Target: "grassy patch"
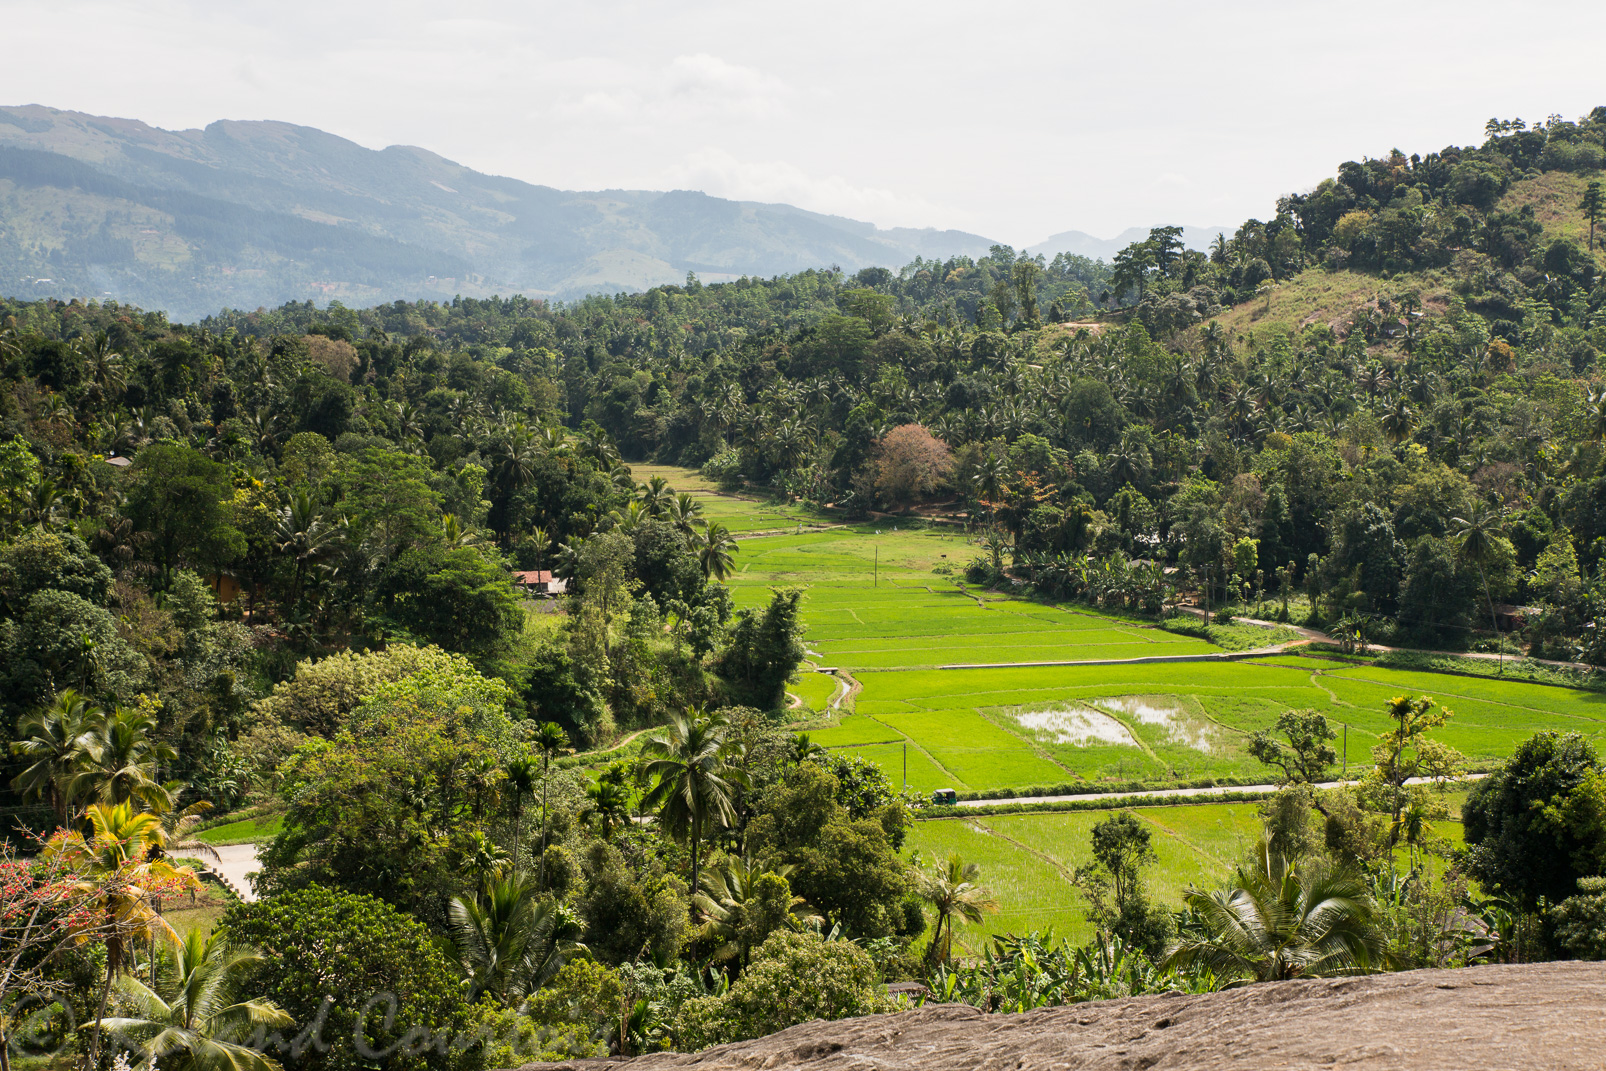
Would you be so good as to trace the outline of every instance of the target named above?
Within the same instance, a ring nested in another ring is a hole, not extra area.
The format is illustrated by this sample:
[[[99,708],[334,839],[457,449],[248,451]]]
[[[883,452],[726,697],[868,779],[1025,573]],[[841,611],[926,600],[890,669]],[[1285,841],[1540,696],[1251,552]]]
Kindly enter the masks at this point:
[[[839,690],[839,680],[830,674],[811,672],[802,672],[796,680],[788,685],[788,691],[802,699],[804,709],[818,713],[827,712],[830,700]]]
[[[283,815],[276,814],[244,819],[213,827],[196,834],[196,839],[212,845],[224,845],[261,842],[273,839],[282,827]]]

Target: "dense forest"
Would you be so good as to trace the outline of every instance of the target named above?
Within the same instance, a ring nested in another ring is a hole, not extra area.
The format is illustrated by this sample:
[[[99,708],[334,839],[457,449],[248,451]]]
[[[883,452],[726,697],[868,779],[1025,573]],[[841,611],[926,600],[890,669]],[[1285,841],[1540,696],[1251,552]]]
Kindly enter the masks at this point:
[[[227,311],[190,326],[114,303],[0,302],[0,706],[14,733],[9,816],[56,835],[53,865],[179,891],[190,804],[275,803],[284,825],[263,855],[262,900],[230,909],[230,933],[276,953],[249,977],[301,1023],[319,1013],[316,967],[329,926],[365,934],[339,985],[385,984],[404,994],[403,1021],[514,1037],[520,1054],[698,1047],[821,1014],[858,1014],[887,1006],[873,983],[904,978],[960,987],[947,956],[975,874],[914,869],[899,854],[911,808],[871,763],[820,754],[774,715],[804,654],[798,591],[738,610],[722,582],[740,553],[733,536],[662,480],[637,480],[629,465],[654,460],[844,517],[941,514],[963,520],[978,542],[970,579],[1140,613],[1191,600],[1207,610],[1271,603],[1281,618],[1413,646],[1525,650],[1536,657],[1606,665],[1606,292],[1600,245],[1606,107],[1578,121],[1491,121],[1483,145],[1357,161],[1198,253],[1163,226],[1107,263],[994,249],[988,257],[679,286],[557,304],[519,298]],[[1118,949],[1073,997],[1220,984],[1203,958],[1108,960],[1163,947],[1173,924],[1123,892],[1148,848],[1115,820],[1105,835]],[[85,1018],[120,970],[156,972],[152,922],[127,889],[98,952],[64,952],[47,970]],[[1600,766],[1583,745],[1536,743],[1519,760],[1568,773],[1577,872],[1589,875]],[[1520,810],[1531,787],[1513,775],[1484,793],[1480,822]],[[523,599],[511,571],[550,571],[569,582],[561,604]],[[1513,919],[1571,888],[1572,871],[1543,887],[1511,878]],[[1289,320],[1285,308],[1339,279],[1348,306]],[[507,1050],[440,1048],[408,1058],[431,1067],[510,1058]],[[1507,837],[1474,873],[1518,875],[1521,845]],[[605,749],[652,729],[639,760],[608,765]],[[802,976],[825,979],[808,999],[777,1001]],[[357,1066],[339,1048],[286,1062]],[[1401,733],[1432,722],[1402,698]]]

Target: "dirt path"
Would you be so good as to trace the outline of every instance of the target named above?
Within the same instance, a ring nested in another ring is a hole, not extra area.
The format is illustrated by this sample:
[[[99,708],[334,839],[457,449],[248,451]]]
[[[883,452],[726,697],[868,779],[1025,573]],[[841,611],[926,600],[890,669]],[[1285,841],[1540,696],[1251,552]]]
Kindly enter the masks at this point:
[[[1184,655],[1156,655],[1122,659],[1054,660],[992,663],[948,664],[935,667],[942,670],[1079,666],[1134,665],[1148,664],[1233,661],[1251,658],[1276,656],[1310,641],[1300,640],[1244,651],[1207,653]]]
[[[206,860],[207,868],[217,873],[226,880],[242,901],[251,902],[258,899],[248,878],[260,869],[256,844],[217,845],[218,860]]]
[[[1207,797],[1243,792],[1276,792],[1280,786],[1268,783],[1255,785],[1226,785],[1206,787],[1165,789],[1130,792],[1103,793],[1093,792],[1088,793],[957,801],[956,807],[968,809],[982,809],[1023,804],[1117,800],[1136,800],[1165,797]],[[1330,789],[1359,783],[1354,779],[1345,781],[1330,781],[1317,784],[1317,788]],[[1471,781],[1484,779],[1488,774],[1472,774],[1456,780]],[[1430,778],[1411,778],[1406,784],[1422,784],[1433,783]]]
[[[1493,662],[1507,661],[1512,662],[1525,661],[1538,665],[1589,672],[1599,672],[1599,668],[1583,663],[1531,658],[1526,656],[1512,655],[1503,656],[1497,653],[1449,651],[1374,644],[1367,644],[1367,651],[1390,652],[1412,652],[1441,657],[1461,657]],[[1233,622],[1272,628],[1288,628],[1300,636],[1302,642],[1317,642],[1337,645],[1340,641],[1321,631],[1300,626],[1246,617],[1234,617]],[[1182,611],[1201,618],[1206,616],[1202,610],[1192,607],[1177,607]],[[1284,646],[1299,646],[1298,641]]]

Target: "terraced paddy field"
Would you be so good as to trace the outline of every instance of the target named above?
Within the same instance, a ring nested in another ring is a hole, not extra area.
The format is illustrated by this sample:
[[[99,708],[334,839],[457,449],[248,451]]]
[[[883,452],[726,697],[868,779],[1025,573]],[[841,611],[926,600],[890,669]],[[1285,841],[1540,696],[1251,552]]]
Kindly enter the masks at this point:
[[[671,466],[637,464],[631,466],[631,477],[638,483],[646,483],[654,476],[663,477],[674,491],[691,493],[702,506],[702,515],[705,519],[723,524],[735,534],[793,528],[800,524],[813,525],[834,523],[796,504],[770,503],[755,497],[726,494],[719,491],[716,485],[694,470]]]
[[[1351,771],[1370,764],[1370,748],[1388,725],[1384,706],[1393,695],[1429,694],[1455,714],[1436,737],[1467,754],[1475,766],[1490,766],[1508,755],[1517,743],[1540,730],[1576,731],[1606,743],[1606,695],[1544,685],[1354,666],[1316,658],[1285,655],[1272,659],[1196,663],[870,672],[857,674],[863,686],[852,714],[812,735],[828,748],[907,742],[951,775],[946,782],[929,783],[911,776],[909,787],[985,790],[1104,780],[1185,780],[1205,777],[1242,782],[1262,780],[1266,770],[1244,751],[1249,734],[1273,724],[1281,710],[1315,708],[1337,725]]]
[[[1111,811],[974,816],[917,822],[907,842],[928,862],[958,851],[966,861],[981,864],[983,881],[1000,907],[980,925],[961,929],[962,942],[976,949],[992,934],[1052,930],[1078,943],[1094,935],[1086,919],[1088,904],[1071,879],[1076,868],[1091,862],[1090,838],[1093,826],[1115,812]],[[1189,886],[1209,888],[1230,877],[1234,866],[1251,852],[1260,834],[1261,824],[1256,803],[1219,803],[1135,808],[1129,812],[1150,825],[1156,862],[1144,870],[1148,894],[1178,908]],[[1454,818],[1434,823],[1434,833],[1452,846],[1461,844],[1461,823]],[[1451,797],[1451,814],[1459,815],[1458,797]]]
[[[760,607],[781,584],[806,587],[803,613],[812,661],[858,683],[857,694],[845,701],[832,675],[805,671],[791,684],[815,742],[867,757],[907,787],[1024,793],[1045,785],[1095,791],[1103,782],[1212,779],[1250,783],[1266,780],[1266,769],[1244,752],[1248,736],[1291,708],[1316,708],[1336,724],[1350,774],[1371,763],[1369,749],[1386,728],[1385,703],[1396,694],[1427,694],[1454,710],[1454,718],[1434,736],[1468,754],[1475,766],[1492,766],[1536,730],[1578,731],[1606,746],[1606,694],[1536,684],[1368,667],[1294,654],[1248,660],[1026,666],[1005,664],[1220,654],[1211,644],[1117,615],[1038,603],[961,585],[963,568],[981,549],[955,529],[883,522],[742,538],[730,584],[737,607]],[[1002,907],[983,924],[960,933],[973,946],[992,933],[1053,929],[1074,941],[1087,937],[1086,906],[1070,875],[1089,859],[1090,831],[1109,811],[1004,815],[988,813],[917,822],[908,842],[927,862],[956,850],[983,868],[983,879]],[[1175,907],[1188,885],[1212,885],[1228,876],[1259,836],[1260,822],[1254,802],[1132,808],[1153,829],[1158,860],[1147,875],[1150,891]],[[715,495],[711,488],[658,469],[675,485],[698,492],[709,516],[742,533],[822,522],[798,509]],[[1435,830],[1452,844],[1460,842],[1460,822],[1445,821]]]

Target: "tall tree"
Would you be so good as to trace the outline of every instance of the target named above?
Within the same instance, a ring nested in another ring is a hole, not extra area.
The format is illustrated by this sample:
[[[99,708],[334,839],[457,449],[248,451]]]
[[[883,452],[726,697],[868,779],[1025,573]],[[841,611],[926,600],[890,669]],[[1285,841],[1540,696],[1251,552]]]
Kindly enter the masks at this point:
[[[234,494],[228,469],[187,446],[158,443],[141,449],[131,470],[134,477],[124,510],[137,529],[150,534],[149,545],[165,580],[180,563],[194,564],[200,571],[216,568],[238,557],[245,549],[245,538],[233,525],[228,505]]]
[[[1593,180],[1588,185],[1579,207],[1590,224],[1589,241],[1589,248],[1592,253],[1596,227],[1603,213],[1606,213],[1606,195],[1599,180]]]
[[[997,909],[997,904],[987,889],[978,884],[981,868],[977,863],[965,863],[957,851],[919,875],[918,893],[931,907],[937,920],[927,952],[928,963],[947,963],[951,957],[954,926],[959,921],[979,925],[985,913]]]
[[[12,787],[28,799],[42,800],[51,806],[59,824],[66,825],[71,813],[70,782],[80,763],[88,753],[103,713],[86,698],[71,688],[57,694],[50,706],[24,716],[18,726],[19,739],[11,743],[11,753],[29,763],[12,781]]]
[[[550,721],[542,724],[536,729],[532,742],[541,756],[542,798],[542,827],[540,877],[545,880],[545,858],[549,826],[549,789],[551,760],[571,746],[568,735],[561,725]]]
[[[736,818],[733,804],[734,790],[747,784],[746,774],[731,764],[727,736],[729,725],[724,717],[694,709],[684,716],[676,715],[661,733],[648,737],[643,746],[647,776],[655,781],[643,800],[643,809],[656,809],[665,829],[679,842],[690,844],[693,889],[701,888],[701,846],[705,835],[716,826],[727,826]]]
[[[1502,537],[1503,523],[1500,513],[1492,507],[1480,507],[1466,517],[1456,516],[1450,518],[1451,534],[1458,553],[1477,567],[1491,618],[1491,626],[1497,646],[1499,673],[1503,675],[1503,645],[1500,641],[1498,622],[1488,582],[1486,565],[1494,558],[1497,540]]]

